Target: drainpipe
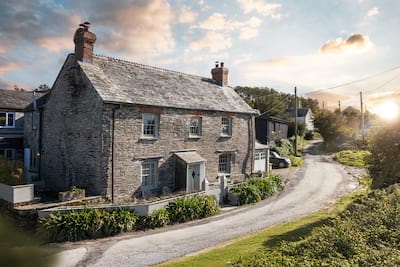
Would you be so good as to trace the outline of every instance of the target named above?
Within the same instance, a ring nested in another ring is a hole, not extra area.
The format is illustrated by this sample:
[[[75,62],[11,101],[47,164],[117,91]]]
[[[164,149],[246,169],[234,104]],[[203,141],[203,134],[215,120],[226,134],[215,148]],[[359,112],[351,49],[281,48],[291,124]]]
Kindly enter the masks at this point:
[[[121,105],[117,106],[112,109],[112,127],[111,150],[112,148],[111,157],[111,198],[113,205],[114,203],[114,161],[115,155],[114,157],[115,145],[115,112],[116,110],[121,108]]]
[[[253,119],[256,117],[252,115],[250,115],[250,119],[251,137],[251,145],[252,149],[251,154],[251,170],[250,175],[253,174],[254,162],[255,144],[255,139],[254,134],[255,128],[253,124]]]

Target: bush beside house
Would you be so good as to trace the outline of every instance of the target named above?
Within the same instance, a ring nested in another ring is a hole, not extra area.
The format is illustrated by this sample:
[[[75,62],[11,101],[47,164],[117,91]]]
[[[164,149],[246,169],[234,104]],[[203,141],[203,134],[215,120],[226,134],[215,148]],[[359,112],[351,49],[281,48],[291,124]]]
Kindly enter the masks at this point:
[[[58,212],[52,214],[47,218],[41,220],[39,231],[48,241],[58,242],[67,241],[75,241],[110,236],[125,232],[161,227],[171,224],[208,217],[216,213],[218,209],[216,200],[214,196],[208,196],[198,195],[192,198],[182,198],[168,204],[166,208],[159,209],[147,216],[139,216],[133,212],[123,209],[108,210],[94,209],[87,209],[79,211],[72,211],[62,214]]]
[[[283,181],[282,176],[278,175],[272,175],[265,179],[252,178],[247,182],[234,187],[229,190],[229,196],[232,202],[238,202],[233,204],[242,205],[255,203],[267,198],[277,191],[283,188]]]

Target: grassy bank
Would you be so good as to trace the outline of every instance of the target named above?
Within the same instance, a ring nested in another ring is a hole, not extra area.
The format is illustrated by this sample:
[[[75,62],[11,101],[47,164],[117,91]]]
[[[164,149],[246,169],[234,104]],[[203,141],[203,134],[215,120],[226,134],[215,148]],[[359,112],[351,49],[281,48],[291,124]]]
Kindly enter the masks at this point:
[[[256,253],[266,253],[275,250],[276,246],[283,241],[291,242],[300,240],[310,234],[312,230],[321,226],[331,218],[335,217],[339,213],[346,209],[348,205],[365,194],[365,190],[349,194],[341,198],[331,207],[312,214],[294,221],[274,226],[256,233],[255,233],[226,242],[220,246],[211,250],[204,251],[191,256],[184,257],[161,265],[159,266],[224,266],[236,259],[250,257]],[[279,250],[277,256],[279,258]]]
[[[368,166],[367,162],[367,158],[370,154],[370,152],[366,150],[344,150],[339,152],[338,152],[334,155],[333,159],[341,163],[349,166],[353,166],[363,168],[367,168]]]

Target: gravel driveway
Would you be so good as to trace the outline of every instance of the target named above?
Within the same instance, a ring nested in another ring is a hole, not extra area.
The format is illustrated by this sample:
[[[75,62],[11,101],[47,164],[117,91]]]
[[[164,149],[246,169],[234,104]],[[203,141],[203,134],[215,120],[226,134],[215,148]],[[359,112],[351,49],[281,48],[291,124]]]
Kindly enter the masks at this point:
[[[243,235],[280,223],[287,222],[306,215],[325,207],[347,192],[355,189],[358,185],[356,176],[351,174],[348,168],[333,162],[328,156],[320,155],[317,148],[317,143],[311,146],[308,152],[305,152],[305,164],[292,173],[284,190],[277,195],[258,204],[237,209],[227,213],[200,221],[150,231],[94,241],[76,243],[68,247],[78,249],[86,248],[86,253],[76,266],[147,266],[152,265],[173,259],[208,248],[216,246],[222,242]],[[63,256],[64,252],[60,258],[60,265],[68,266],[68,257]]]

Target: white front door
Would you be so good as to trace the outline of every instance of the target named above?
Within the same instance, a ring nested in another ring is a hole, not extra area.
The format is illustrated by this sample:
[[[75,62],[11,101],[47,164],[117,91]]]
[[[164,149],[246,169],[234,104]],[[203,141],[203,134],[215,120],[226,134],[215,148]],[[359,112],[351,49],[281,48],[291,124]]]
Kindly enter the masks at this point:
[[[266,168],[266,151],[256,151],[255,153],[254,168],[254,172],[265,172]]]
[[[191,192],[200,190],[200,164],[190,164],[188,165],[187,178],[187,192]]]

